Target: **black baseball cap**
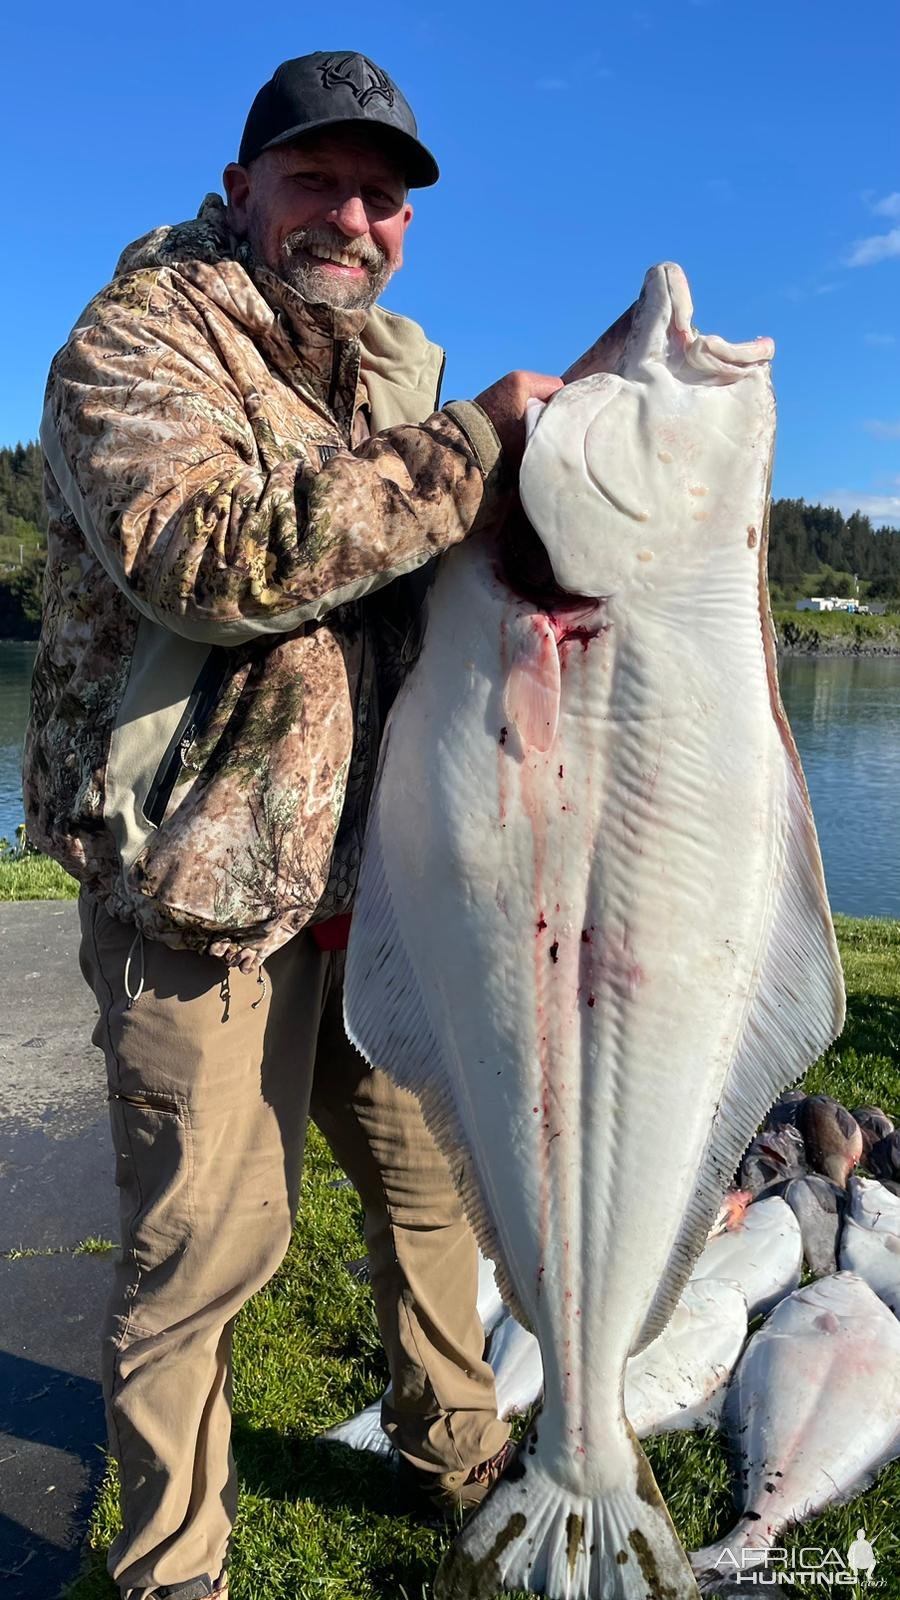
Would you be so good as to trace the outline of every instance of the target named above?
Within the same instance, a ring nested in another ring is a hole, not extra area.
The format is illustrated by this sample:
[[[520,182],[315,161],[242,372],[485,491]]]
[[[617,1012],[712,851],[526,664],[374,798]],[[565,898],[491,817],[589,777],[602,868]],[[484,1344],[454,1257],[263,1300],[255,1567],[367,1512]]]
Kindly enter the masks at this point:
[[[411,187],[428,187],[437,181],[440,171],[430,151],[419,141],[416,121],[408,102],[392,79],[366,56],[356,52],[316,52],[283,62],[256,96],[249,113],[240,145],[238,160],[245,167],[263,151],[321,129],[362,123],[378,133],[386,147],[394,149]]]

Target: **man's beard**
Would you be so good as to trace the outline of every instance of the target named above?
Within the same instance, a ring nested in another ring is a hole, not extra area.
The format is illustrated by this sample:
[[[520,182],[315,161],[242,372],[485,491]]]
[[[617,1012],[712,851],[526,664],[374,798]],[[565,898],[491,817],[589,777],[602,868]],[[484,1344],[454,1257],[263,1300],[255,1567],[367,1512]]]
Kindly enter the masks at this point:
[[[371,307],[383,291],[392,275],[392,268],[385,253],[370,240],[349,240],[337,230],[317,225],[292,231],[281,243],[277,273],[306,301],[344,310],[359,310]],[[349,256],[354,264],[365,268],[366,280],[340,280],[324,266],[300,258],[300,252],[311,246],[341,252]]]

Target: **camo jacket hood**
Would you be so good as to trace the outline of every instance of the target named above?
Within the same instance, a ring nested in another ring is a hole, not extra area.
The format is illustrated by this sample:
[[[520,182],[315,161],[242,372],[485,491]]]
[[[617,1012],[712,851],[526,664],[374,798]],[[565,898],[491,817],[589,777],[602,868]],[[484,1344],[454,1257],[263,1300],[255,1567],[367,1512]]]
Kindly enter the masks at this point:
[[[43,622],[35,669],[24,775],[28,837],[101,898],[113,915],[133,920],[149,936],[252,966],[310,921],[349,908],[355,887],[363,822],[386,702],[403,671],[421,592],[409,594],[434,557],[495,518],[504,497],[499,443],[487,417],[469,401],[436,408],[441,354],[413,323],[376,308],[368,316],[308,304],[273,274],[252,264],[228,229],[224,203],[210,195],[193,222],[157,230],[126,249],[111,282],[91,301],[51,366],[41,431],[49,522]],[[361,398],[370,406],[372,437],[351,449],[351,425]]]

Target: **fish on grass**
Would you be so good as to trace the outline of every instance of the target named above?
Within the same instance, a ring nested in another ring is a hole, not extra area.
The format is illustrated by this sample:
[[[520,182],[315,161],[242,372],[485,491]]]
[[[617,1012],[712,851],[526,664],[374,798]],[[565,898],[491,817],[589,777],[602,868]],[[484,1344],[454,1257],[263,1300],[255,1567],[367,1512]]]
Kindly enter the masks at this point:
[[[629,1421],[639,1439],[655,1434],[718,1425],[728,1381],[746,1339],[748,1318],[744,1292],[734,1282],[688,1282],[671,1318],[659,1336],[643,1350],[630,1358],[626,1366],[624,1404]],[[498,1416],[505,1418],[528,1411],[539,1399],[544,1385],[539,1342],[507,1311],[492,1326],[485,1353],[494,1374]],[[323,1433],[322,1438],[387,1458],[396,1453],[381,1425],[381,1400]]]
[[[524,509],[547,557],[543,581],[512,569],[505,537],[469,539],[442,561],[430,601],[423,651],[386,728],[348,954],[344,1020],[362,1053],[416,1093],[457,1177],[463,1201],[511,1309],[539,1338],[545,1378],[544,1407],[513,1464],[449,1550],[435,1584],[438,1597],[486,1597],[514,1587],[562,1600],[685,1600],[697,1592],[690,1566],[622,1404],[626,1359],[660,1333],[679,1298],[740,1157],[770,1106],[840,1030],[844,988],[805,783],[780,701],[765,583],[765,526],[774,430],[769,340],[736,345],[697,333],[684,272],[670,263],[650,269],[638,305],[597,348],[594,371],[534,408],[519,484]]]
[[[801,1231],[804,1259],[809,1270],[816,1275],[827,1275],[838,1270],[837,1254],[846,1204],[846,1195],[842,1188],[820,1174],[810,1174],[790,1182],[785,1189],[784,1200],[794,1213]]]
[[[900,1198],[891,1192],[881,1183],[871,1179],[853,1178],[850,1183],[850,1200],[840,1244],[840,1266],[861,1276],[872,1290],[900,1317]]]
[[[705,1593],[725,1589],[762,1566],[784,1528],[808,1519],[836,1501],[852,1498],[870,1484],[878,1470],[900,1452],[900,1323],[860,1277],[844,1271],[804,1287],[782,1302],[749,1344],[733,1378],[726,1401],[725,1420],[736,1468],[737,1525],[722,1539],[691,1557]]]
[[[779,1196],[758,1201],[748,1207],[740,1224],[710,1240],[703,1249],[692,1270],[692,1281],[715,1280],[737,1284],[744,1294],[750,1318],[769,1312],[781,1299],[798,1287],[802,1271],[803,1243],[800,1226],[791,1208]]]
[[[665,1330],[649,1345],[626,1363],[624,1400],[627,1417],[639,1438],[681,1430],[718,1426],[730,1377],[747,1337],[748,1309],[742,1289],[734,1282],[712,1280],[687,1283]]]

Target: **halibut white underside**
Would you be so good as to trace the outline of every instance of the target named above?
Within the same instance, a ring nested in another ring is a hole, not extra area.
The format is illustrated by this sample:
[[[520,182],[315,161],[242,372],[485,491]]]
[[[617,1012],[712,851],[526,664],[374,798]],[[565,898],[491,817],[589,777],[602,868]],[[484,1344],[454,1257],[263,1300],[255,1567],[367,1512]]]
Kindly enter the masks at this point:
[[[540,1340],[546,1382],[543,1411],[516,1478],[503,1481],[457,1542],[438,1583],[443,1595],[489,1595],[502,1583],[569,1599],[592,1595],[640,1600],[664,1583],[674,1600],[697,1591],[621,1402],[625,1359],[660,1332],[678,1299],[739,1158],[768,1108],[840,1029],[843,985],[806,788],[778,695],[764,578],[764,535],[774,423],[766,341],[736,347],[695,333],[684,274],[668,265],[650,270],[614,374],[598,373],[563,390],[537,418],[522,467],[522,498],[562,588],[587,600],[570,612],[553,612],[512,592],[503,575],[501,549],[474,538],[444,558],[430,602],[423,655],[394,707],[385,736],[348,956],[344,1009],[349,1034],[367,1057],[415,1092],[452,1165],[482,1249],[496,1262],[504,1298]]]
[[[843,1271],[813,1282],[784,1299],[749,1343],[732,1381],[725,1403],[725,1419],[734,1456],[738,1522],[727,1536],[691,1557],[704,1591],[734,1590],[729,1582],[763,1564],[782,1530],[864,1490],[881,1467],[900,1453],[900,1324],[860,1276]]]

